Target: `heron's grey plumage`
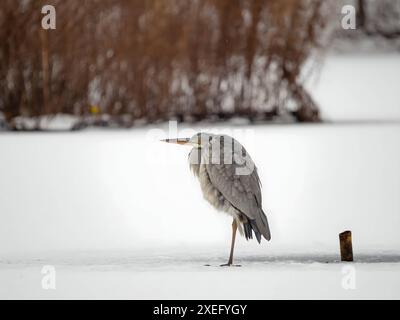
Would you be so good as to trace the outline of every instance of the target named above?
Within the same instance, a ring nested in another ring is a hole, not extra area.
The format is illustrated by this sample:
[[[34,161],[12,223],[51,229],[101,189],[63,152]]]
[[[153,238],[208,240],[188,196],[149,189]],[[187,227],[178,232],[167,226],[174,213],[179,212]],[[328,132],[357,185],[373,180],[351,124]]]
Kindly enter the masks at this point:
[[[266,239],[270,241],[271,237],[267,218],[262,208],[261,184],[255,164],[243,146],[236,140],[226,135],[217,135],[200,133],[191,138],[192,143],[198,141],[199,148],[194,147],[189,154],[189,160],[191,169],[199,179],[204,198],[212,205],[216,208],[229,214],[236,220],[240,232],[245,235],[247,239],[252,239],[252,232],[253,230],[259,243],[262,235]]]

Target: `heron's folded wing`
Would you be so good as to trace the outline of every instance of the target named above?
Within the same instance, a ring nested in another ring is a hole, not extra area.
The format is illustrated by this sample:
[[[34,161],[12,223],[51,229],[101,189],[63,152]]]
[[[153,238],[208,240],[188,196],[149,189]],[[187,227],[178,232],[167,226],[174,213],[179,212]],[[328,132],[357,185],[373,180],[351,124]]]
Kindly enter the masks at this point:
[[[238,174],[237,169],[242,167],[236,164],[207,164],[206,167],[210,180],[213,185],[233,206],[239,210],[249,218],[252,219],[256,219],[260,217],[261,201],[261,193],[260,182],[256,168],[253,163],[251,173],[247,174]]]

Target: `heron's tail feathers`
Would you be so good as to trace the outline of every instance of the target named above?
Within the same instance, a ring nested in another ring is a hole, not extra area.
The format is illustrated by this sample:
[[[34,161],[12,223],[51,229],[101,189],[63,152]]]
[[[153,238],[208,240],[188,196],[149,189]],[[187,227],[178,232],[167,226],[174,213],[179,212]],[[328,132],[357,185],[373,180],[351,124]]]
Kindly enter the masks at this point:
[[[257,221],[257,223],[262,234],[267,241],[270,241],[271,239],[271,235],[267,218],[263,210],[261,209],[260,208],[261,213],[260,215],[261,221]]]
[[[244,233],[247,240],[254,238],[252,232],[254,231],[255,236],[257,240],[260,244],[262,235],[268,242],[271,238],[271,235],[268,223],[267,218],[264,212],[260,208],[260,213],[258,217],[256,219],[252,220],[248,219],[243,225]]]

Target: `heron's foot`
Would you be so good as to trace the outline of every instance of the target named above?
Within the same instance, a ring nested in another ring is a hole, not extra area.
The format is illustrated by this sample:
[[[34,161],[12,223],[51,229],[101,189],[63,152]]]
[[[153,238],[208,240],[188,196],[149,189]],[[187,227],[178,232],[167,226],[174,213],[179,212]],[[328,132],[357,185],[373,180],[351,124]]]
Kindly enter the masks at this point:
[[[220,265],[220,267],[241,267],[241,265],[231,263],[228,263]]]

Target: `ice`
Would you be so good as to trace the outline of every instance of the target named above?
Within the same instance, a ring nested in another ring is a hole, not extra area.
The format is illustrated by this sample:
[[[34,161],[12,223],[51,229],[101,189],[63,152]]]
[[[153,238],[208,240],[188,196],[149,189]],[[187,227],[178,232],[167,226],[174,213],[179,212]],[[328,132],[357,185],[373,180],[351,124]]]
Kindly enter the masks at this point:
[[[328,121],[358,121],[362,120],[367,121],[387,121],[400,120],[400,92],[398,84],[398,75],[400,71],[400,55],[396,53],[392,54],[384,53],[347,54],[337,55],[331,54],[324,58],[320,71],[313,76],[308,83],[307,86],[316,102],[321,106],[322,117]]]
[[[186,147],[164,144],[157,140],[167,136],[167,127],[122,131],[88,131],[70,134],[7,134],[0,136],[1,154],[0,179],[0,297],[5,298],[197,298],[247,299],[254,298],[400,298],[400,232],[400,197],[400,126],[395,124],[324,125],[229,127],[179,127],[178,135],[183,136],[193,131],[227,132],[237,137],[247,148],[259,169],[263,187],[264,207],[270,221],[273,241],[258,243],[238,238],[235,261],[243,267],[227,269],[218,267],[227,260],[231,230],[229,217],[216,211],[203,200],[198,184],[188,168]],[[355,257],[356,289],[348,291],[342,287],[344,264],[339,263],[338,233],[347,229],[352,230]],[[43,290],[41,268],[46,265],[55,265],[57,272],[57,290]]]
[[[217,212],[203,200],[198,182],[189,169],[187,161],[188,148],[162,143],[157,139],[166,137],[168,133],[166,126],[164,132],[159,128],[122,131],[92,131],[73,133],[4,134],[0,136],[0,191],[0,254],[83,249],[135,249],[145,247],[223,244],[230,242],[231,221],[227,215]],[[355,248],[389,250],[400,247],[400,214],[400,125],[339,125],[263,126],[227,128],[222,125],[211,127],[190,127],[194,131],[228,132],[238,138],[246,147],[258,167],[263,187],[263,204],[271,225],[272,241],[266,247],[278,250],[289,247],[295,250],[336,250],[339,233],[347,229],[353,230]],[[252,242],[239,241],[238,247],[259,247]],[[178,135],[192,134],[188,128],[180,127]]]
[[[239,254],[237,261],[242,266],[228,268],[218,266],[226,260],[225,254],[212,248],[195,249],[185,252],[181,249],[175,251],[155,252],[102,252],[70,255],[66,254],[49,258],[0,262],[0,298],[45,299],[356,299],[398,299],[400,295],[400,254],[388,253],[377,256],[373,254],[364,254],[357,256],[358,263],[339,263],[336,255],[317,254],[301,255],[296,254],[278,255],[257,255]],[[55,289],[42,289],[42,267],[49,264],[56,267]],[[354,276],[353,282],[346,283],[347,274]]]
[[[201,130],[232,135],[244,144],[258,167],[263,187],[263,206],[270,222],[272,241],[259,243],[238,237],[235,261],[243,266],[235,268],[219,268],[220,264],[225,263],[229,252],[231,222],[228,216],[216,211],[202,199],[200,188],[187,163],[188,148],[161,143],[159,139],[168,137],[168,124],[129,130],[91,130],[69,133],[1,133],[0,138],[0,298],[69,298],[194,299],[341,298],[400,298],[400,124],[393,122],[344,123],[338,124],[294,125],[235,125],[231,124],[180,126],[173,136],[189,136]],[[346,120],[400,119],[399,92],[396,87],[399,62],[398,56],[373,57],[369,59],[337,57],[328,60],[319,84],[310,87],[327,119]],[[339,232],[352,229],[355,263],[339,263]],[[55,290],[43,290],[41,269],[47,265],[55,266],[57,286]],[[354,287],[348,288],[344,282],[349,272],[355,276]]]

